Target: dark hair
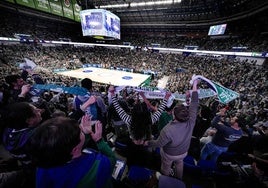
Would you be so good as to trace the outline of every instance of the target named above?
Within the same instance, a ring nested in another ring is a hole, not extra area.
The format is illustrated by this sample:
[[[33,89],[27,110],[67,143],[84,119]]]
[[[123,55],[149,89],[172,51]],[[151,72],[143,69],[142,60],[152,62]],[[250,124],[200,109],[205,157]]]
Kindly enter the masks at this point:
[[[29,148],[33,161],[37,166],[46,168],[49,167],[59,166],[64,164],[72,159],[71,153],[74,147],[80,143],[80,134],[81,132],[77,121],[66,117],[57,117],[44,121],[40,126],[35,129],[31,138],[30,139]]]
[[[21,78],[21,76],[17,75],[9,75],[5,77],[5,80],[9,85],[11,88],[12,84],[13,83],[18,81],[16,80]]]
[[[110,104],[108,108],[108,119],[109,121],[113,120],[116,121],[120,121],[121,119],[115,108],[113,104]],[[118,102],[120,106],[126,113],[130,114],[130,108],[128,106],[126,101],[124,100],[118,100]]]
[[[149,112],[147,105],[143,102],[141,103],[139,102],[134,105],[132,110],[131,112],[132,116],[131,131],[134,137],[134,139],[141,139],[145,137],[146,139],[150,139],[151,135],[151,125],[152,123],[150,110]]]
[[[92,88],[92,80],[88,78],[84,78],[81,82],[81,86],[87,89],[87,90],[91,90]]]
[[[210,120],[212,118],[212,114],[211,110],[208,106],[202,105],[200,105],[201,109],[200,108],[200,113],[203,118]]]
[[[246,125],[245,117],[241,116],[237,116],[236,122],[238,123],[239,127],[242,127]]]
[[[171,106],[170,107],[166,107],[165,110],[168,112],[172,111],[176,105],[178,103],[174,100]]]
[[[35,113],[33,108],[30,103],[24,102],[17,102],[19,103],[14,103],[9,105],[4,115],[4,120],[7,127],[16,129],[20,129],[28,127],[28,124],[26,123],[27,119],[32,118],[30,117],[35,117]]]
[[[257,157],[261,159],[262,160],[255,160],[257,167],[263,171],[267,176],[268,172],[268,141],[268,137],[266,136],[261,136],[263,137],[259,137],[259,139],[257,139],[253,146],[254,154]]]
[[[188,121],[189,119],[189,112],[188,107],[187,107],[182,104],[179,105],[174,108],[174,115],[176,120],[182,122]]]
[[[131,109],[133,107],[135,103],[135,99],[131,98],[128,98],[126,102],[127,102],[128,105]]]

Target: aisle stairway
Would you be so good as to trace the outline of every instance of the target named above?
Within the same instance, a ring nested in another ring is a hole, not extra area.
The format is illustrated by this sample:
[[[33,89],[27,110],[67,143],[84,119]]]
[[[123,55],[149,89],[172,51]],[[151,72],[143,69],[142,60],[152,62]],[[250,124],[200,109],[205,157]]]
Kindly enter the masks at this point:
[[[157,87],[159,88],[163,88],[161,89],[165,88],[169,79],[169,76],[163,76],[163,78],[159,80],[158,79],[158,84]]]

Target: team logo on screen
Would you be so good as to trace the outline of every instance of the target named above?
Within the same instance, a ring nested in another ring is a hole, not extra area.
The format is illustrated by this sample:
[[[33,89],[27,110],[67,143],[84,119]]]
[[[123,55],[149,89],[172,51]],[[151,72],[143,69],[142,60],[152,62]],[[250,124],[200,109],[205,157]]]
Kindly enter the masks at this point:
[[[70,0],[64,0],[64,3],[66,7],[70,7]]]

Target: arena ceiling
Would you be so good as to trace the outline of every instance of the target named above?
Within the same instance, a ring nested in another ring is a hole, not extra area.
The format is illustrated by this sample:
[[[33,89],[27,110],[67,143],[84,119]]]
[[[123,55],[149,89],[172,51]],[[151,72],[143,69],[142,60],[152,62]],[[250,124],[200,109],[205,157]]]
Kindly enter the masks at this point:
[[[268,0],[76,0],[82,7],[82,9],[96,9],[100,8],[108,10],[115,14],[120,18],[121,24],[121,28],[126,29],[142,29],[140,28],[157,30],[182,28],[201,29],[207,29],[209,25],[213,25],[240,20],[244,18],[248,19],[249,17],[253,17],[259,13],[261,13],[260,18],[267,20]],[[65,22],[70,22],[70,20],[66,20],[40,12],[33,11],[23,7],[11,7],[10,4],[4,3],[4,1],[0,0],[0,8],[9,9],[13,8],[16,11],[33,15],[40,16],[45,18],[59,20]]]
[[[215,24],[227,21],[237,20],[242,16],[254,14],[268,8],[268,4],[267,0],[153,0],[94,0],[78,0],[82,5],[83,9],[98,8],[102,8],[110,11],[120,17],[121,21],[121,26],[125,28],[129,27],[136,28],[142,27],[153,28],[163,27],[168,28],[194,26],[201,26],[211,24]]]

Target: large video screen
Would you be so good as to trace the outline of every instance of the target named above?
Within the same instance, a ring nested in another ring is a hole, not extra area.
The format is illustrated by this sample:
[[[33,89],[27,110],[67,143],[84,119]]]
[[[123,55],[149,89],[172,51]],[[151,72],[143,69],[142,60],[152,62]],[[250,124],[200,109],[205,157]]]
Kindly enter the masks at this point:
[[[223,35],[225,32],[227,25],[228,24],[219,24],[221,25],[216,25],[210,26],[208,34],[210,36],[219,35]]]
[[[106,10],[102,9],[87,9],[89,10],[84,10],[80,12],[81,24],[83,36],[93,36],[100,37],[109,38],[120,39],[120,18],[114,14]]]

